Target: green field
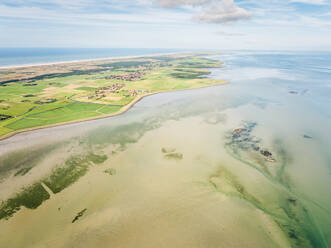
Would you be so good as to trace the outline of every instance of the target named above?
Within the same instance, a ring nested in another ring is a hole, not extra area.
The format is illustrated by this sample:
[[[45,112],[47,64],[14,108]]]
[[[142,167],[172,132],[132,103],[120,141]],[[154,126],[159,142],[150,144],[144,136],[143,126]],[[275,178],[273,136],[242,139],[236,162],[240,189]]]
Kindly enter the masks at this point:
[[[0,138],[21,130],[99,117],[118,113],[127,105],[136,99],[148,94],[174,90],[190,89],[224,83],[222,80],[213,80],[206,77],[210,72],[205,68],[215,68],[223,66],[220,62],[199,56],[170,56],[147,57],[96,65],[96,69],[75,70],[61,73],[47,73],[26,79],[13,82],[1,82],[0,76]]]

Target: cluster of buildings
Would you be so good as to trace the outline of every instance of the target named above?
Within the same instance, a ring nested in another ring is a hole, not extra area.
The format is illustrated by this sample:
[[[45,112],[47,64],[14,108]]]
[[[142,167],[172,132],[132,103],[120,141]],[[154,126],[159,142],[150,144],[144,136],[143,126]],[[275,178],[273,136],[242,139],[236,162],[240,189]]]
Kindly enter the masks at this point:
[[[147,90],[137,89],[138,90],[134,89],[133,89],[129,90],[127,97],[128,96],[133,97],[140,93],[148,93],[148,91]]]
[[[143,75],[143,73],[139,72],[134,72],[130,73],[115,75],[111,75],[106,77],[106,79],[118,80],[133,81],[140,79]]]
[[[88,99],[97,99],[97,100],[107,96],[108,95],[112,93],[120,93],[121,89],[127,85],[124,83],[117,83],[107,87],[103,87],[95,91],[95,94],[88,96]],[[138,89],[132,89],[128,90],[123,90],[124,96],[129,97],[134,97],[140,94],[148,93],[149,92],[148,90]]]
[[[119,93],[120,89],[124,87],[126,85],[123,83],[117,83],[108,87],[103,87],[95,91],[95,95],[92,95],[88,96],[88,99],[99,98],[105,97],[107,95],[105,94],[114,93]]]

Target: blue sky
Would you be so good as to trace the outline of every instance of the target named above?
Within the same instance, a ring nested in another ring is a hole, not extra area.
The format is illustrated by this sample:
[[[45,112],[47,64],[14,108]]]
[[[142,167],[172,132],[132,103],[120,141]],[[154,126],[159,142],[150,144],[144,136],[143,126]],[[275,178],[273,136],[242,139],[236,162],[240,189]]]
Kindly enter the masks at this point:
[[[232,49],[271,49],[294,50],[331,50],[331,0],[185,0],[47,0],[0,0],[0,30],[1,36],[0,47],[103,47],[157,48]]]

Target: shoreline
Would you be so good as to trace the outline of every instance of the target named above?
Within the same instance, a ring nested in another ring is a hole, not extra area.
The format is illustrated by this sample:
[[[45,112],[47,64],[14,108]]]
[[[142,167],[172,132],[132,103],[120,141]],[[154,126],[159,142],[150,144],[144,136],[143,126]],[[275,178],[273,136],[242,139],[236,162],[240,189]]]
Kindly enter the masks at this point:
[[[25,133],[32,132],[44,129],[56,127],[63,126],[96,120],[109,118],[121,115],[125,113],[131,109],[135,104],[139,102],[143,99],[149,96],[165,93],[178,92],[183,91],[196,90],[204,88],[219,86],[227,84],[230,81],[226,80],[219,80],[223,82],[212,85],[202,86],[194,88],[189,89],[173,90],[160,91],[151,93],[149,93],[139,96],[131,102],[128,104],[123,106],[120,110],[116,112],[111,114],[101,115],[96,117],[92,117],[79,120],[75,120],[66,122],[53,124],[44,126],[28,128],[15,131],[12,132],[0,137],[0,142],[2,142],[11,138],[19,134]]]
[[[21,68],[26,68],[42,66],[58,65],[65,64],[69,64],[82,63],[98,61],[122,59],[138,58],[143,57],[147,57],[164,56],[168,55],[185,54],[194,54],[194,52],[171,52],[167,53],[147,54],[128,56],[111,57],[99,58],[88,59],[76,60],[65,61],[49,62],[45,62],[28,64],[16,65],[0,66],[0,70],[16,69]]]

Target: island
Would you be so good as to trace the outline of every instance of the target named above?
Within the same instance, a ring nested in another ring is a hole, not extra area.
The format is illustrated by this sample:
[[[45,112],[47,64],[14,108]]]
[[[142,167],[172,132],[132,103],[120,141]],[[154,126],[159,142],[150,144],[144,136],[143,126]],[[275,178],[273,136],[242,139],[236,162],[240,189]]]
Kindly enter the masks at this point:
[[[210,72],[209,68],[218,68],[223,66],[221,62],[209,58],[204,54],[184,53],[180,54],[173,54],[111,59],[106,59],[48,64],[17,67],[0,68],[0,140],[19,132],[75,122],[107,117],[123,113],[144,97],[153,94],[169,91],[199,88],[227,83],[225,80],[216,80],[206,77]]]

